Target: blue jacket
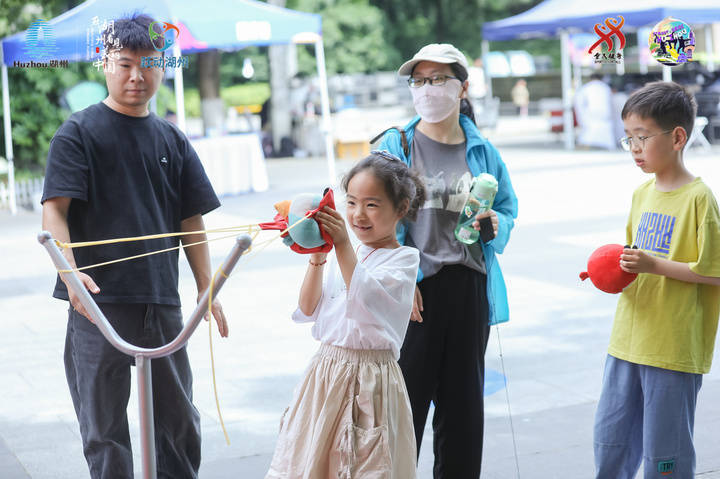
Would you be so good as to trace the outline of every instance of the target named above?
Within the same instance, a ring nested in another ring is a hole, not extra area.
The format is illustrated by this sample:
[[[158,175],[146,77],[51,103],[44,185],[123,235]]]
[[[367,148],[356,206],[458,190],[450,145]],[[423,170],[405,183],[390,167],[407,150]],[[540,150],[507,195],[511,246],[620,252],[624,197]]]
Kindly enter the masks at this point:
[[[507,169],[496,148],[481,135],[473,122],[467,116],[460,114],[460,124],[466,136],[466,159],[470,172],[474,176],[487,172],[498,180],[498,191],[494,200],[493,209],[497,214],[499,222],[497,237],[486,243],[469,245],[470,253],[478,257],[481,248],[487,270],[487,294],[489,305],[489,321],[491,325],[509,321],[509,314],[506,285],[499,265],[495,255],[503,252],[510,236],[518,210],[517,199],[512,186]],[[385,134],[380,144],[379,149],[388,151],[399,157],[410,166],[412,150],[407,158],[403,151],[400,132],[392,128]],[[415,128],[421,117],[417,116],[404,127],[408,144],[411,146]],[[397,238],[400,243],[404,245],[408,227],[405,222],[398,223]],[[423,274],[421,269],[418,273],[418,281],[422,280]]]

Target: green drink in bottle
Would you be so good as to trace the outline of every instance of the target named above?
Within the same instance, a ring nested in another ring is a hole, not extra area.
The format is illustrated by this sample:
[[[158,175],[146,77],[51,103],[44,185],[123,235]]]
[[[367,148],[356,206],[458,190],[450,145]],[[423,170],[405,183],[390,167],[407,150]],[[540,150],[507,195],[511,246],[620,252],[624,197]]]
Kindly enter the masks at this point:
[[[474,229],[472,225],[477,214],[487,211],[492,207],[494,199],[498,189],[498,184],[496,178],[489,174],[483,173],[472,180],[470,191],[468,197],[459,216],[458,223],[454,231],[455,237],[460,241],[466,244],[472,244],[476,242],[480,236],[480,232]]]

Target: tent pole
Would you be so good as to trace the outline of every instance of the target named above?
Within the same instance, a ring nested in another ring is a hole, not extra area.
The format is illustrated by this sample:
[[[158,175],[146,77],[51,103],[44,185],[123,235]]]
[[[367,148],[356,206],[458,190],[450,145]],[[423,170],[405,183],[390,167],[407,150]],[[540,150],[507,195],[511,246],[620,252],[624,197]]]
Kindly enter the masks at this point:
[[[663,65],[662,68],[662,77],[663,81],[670,82],[672,81],[672,72],[671,67]]]
[[[481,45],[481,52],[485,76],[486,88],[485,102],[486,106],[486,111],[489,111],[489,105],[491,104],[493,95],[492,88],[492,84],[488,60],[490,50],[489,47],[489,40],[482,40]]]
[[[3,62],[2,67],[2,91],[4,119],[5,151],[6,157],[8,164],[8,189],[10,210],[12,215],[16,215],[17,211],[15,193],[14,162],[10,110],[9,87],[8,80],[7,67]]]
[[[616,64],[616,74],[622,77],[625,73],[625,67],[624,60],[625,62],[624,55],[625,51],[621,51],[623,54],[623,59],[619,61],[620,62]]]
[[[572,64],[572,69],[573,73],[572,78],[572,88],[574,92],[578,92],[582,84],[582,67],[580,63],[574,62]]]
[[[638,52],[639,72],[644,75],[648,73],[648,69],[647,58],[644,54],[639,51]],[[637,39],[638,45],[644,45],[643,42],[647,42],[647,38],[649,34],[649,28],[640,28],[637,32]]]
[[[181,67],[175,69],[174,84],[174,89],[176,101],[176,115],[178,128],[185,134],[187,134],[186,127],[185,111],[184,92],[183,72],[183,68]],[[179,58],[182,54],[181,50],[177,42],[176,42],[173,49],[173,54]],[[177,19],[173,19],[175,23],[178,23]]]
[[[707,24],[704,29],[705,31],[705,42],[706,48],[707,62],[706,66],[708,71],[712,72],[715,70],[714,55],[714,47],[712,31],[712,24]]]
[[[572,98],[570,97],[571,81],[571,70],[569,50],[569,35],[566,30],[562,30],[560,35],[562,68],[562,87],[563,109],[564,141],[565,149],[570,150],[574,149],[574,128],[572,104]]]
[[[320,86],[322,114],[322,125],[321,129],[325,139],[325,145],[330,185],[334,186],[336,183],[336,174],[334,148],[330,122],[330,114],[329,99],[323,41],[321,36],[315,42],[315,53]]]

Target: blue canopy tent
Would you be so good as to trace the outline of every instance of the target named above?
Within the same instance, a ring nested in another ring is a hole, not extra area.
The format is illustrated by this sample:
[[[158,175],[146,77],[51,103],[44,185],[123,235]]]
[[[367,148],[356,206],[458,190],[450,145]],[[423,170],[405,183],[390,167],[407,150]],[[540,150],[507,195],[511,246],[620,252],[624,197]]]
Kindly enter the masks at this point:
[[[329,178],[331,183],[335,183],[335,164],[329,117],[330,113],[320,15],[295,11],[252,0],[206,0],[200,4],[190,0],[125,0],[121,3],[114,0],[90,0],[47,22],[47,29],[53,36],[46,35],[51,41],[52,47],[46,58],[73,62],[92,61],[91,49],[88,45],[88,31],[95,17],[108,21],[138,12],[149,15],[157,20],[171,22],[181,30],[173,51],[173,56],[212,49],[235,50],[254,45],[266,45],[296,43],[314,44],[320,85],[322,108],[322,129],[325,139]],[[13,67],[17,62],[48,61],[37,57],[37,51],[27,46],[34,40],[32,28],[3,39],[0,44],[5,132],[5,150],[9,166],[11,209],[15,213],[14,196],[13,159],[7,74],[7,67]],[[185,131],[185,119],[182,68],[178,68],[174,79],[177,105],[178,126]]]
[[[485,23],[483,27],[483,50],[486,55],[489,50],[488,41],[496,41],[555,37],[559,36],[561,41],[565,145],[566,149],[572,149],[574,144],[572,109],[572,100],[569,93],[570,85],[569,34],[579,32],[592,32],[595,24],[603,22],[605,18],[622,15],[625,21],[623,28],[636,29],[654,25],[666,17],[678,18],[691,25],[707,25],[720,20],[720,2],[716,0],[685,0],[681,2],[674,0],[636,0],[632,2],[625,0],[607,0],[593,4],[576,2],[572,0],[548,0],[520,14],[497,21]],[[665,79],[671,79],[670,67],[665,66],[662,71]],[[706,28],[706,44],[712,46],[710,30]]]

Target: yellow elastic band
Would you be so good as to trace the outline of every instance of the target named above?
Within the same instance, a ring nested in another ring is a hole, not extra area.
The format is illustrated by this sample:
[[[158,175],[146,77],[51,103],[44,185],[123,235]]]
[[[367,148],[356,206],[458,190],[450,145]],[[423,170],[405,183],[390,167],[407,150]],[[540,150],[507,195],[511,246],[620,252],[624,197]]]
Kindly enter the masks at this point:
[[[220,267],[211,278],[208,294],[209,342],[211,365],[211,369],[214,394],[219,420],[227,445],[230,445],[230,440],[223,419],[219,402],[219,396],[217,390],[217,385],[215,369],[214,355],[212,335],[212,323],[213,319],[212,308],[212,293],[214,289],[215,279],[218,273],[227,279],[230,277]],[[307,215],[294,224],[274,237],[259,244],[264,245],[256,252],[258,253],[286,232],[301,222],[310,217]],[[252,238],[253,242],[260,232],[256,231]],[[243,254],[247,253],[250,249],[249,247]]]
[[[209,239],[193,243],[180,245],[176,247],[153,251],[141,254],[117,259],[85,266],[79,268],[58,270],[58,273],[64,273],[77,272],[89,269],[121,262],[171,251],[211,242],[234,237],[237,235],[233,234],[217,238]]]
[[[213,387],[216,406],[220,423],[227,445],[230,445],[230,440],[224,422],[221,411],[217,389],[212,334],[212,322],[213,318],[212,309],[212,293],[214,289],[215,279],[218,273],[219,273],[227,279],[230,277],[220,268],[212,275],[208,293],[209,342]],[[307,215],[288,228],[272,238],[259,244],[264,245],[255,253],[258,253],[283,234],[288,231],[301,222],[310,217]],[[258,236],[259,231],[253,235],[253,241]],[[249,247],[242,255],[246,254],[250,249]]]
[[[212,308],[212,302],[213,300],[212,295],[214,287],[216,274],[220,272],[223,276],[227,277],[222,270],[221,266],[211,278],[211,280],[208,292],[208,321],[209,325],[208,329],[209,333],[209,341],[212,377],[214,394],[219,420],[227,445],[230,445],[229,436],[225,427],[221,411],[217,389],[213,348],[212,333],[212,323],[213,319]]]
[[[159,238],[194,234],[233,231],[245,231],[249,234],[253,232],[251,247],[261,246],[251,257],[255,256],[276,240],[302,222],[310,218],[310,212],[292,225],[268,240],[255,244],[254,240],[262,230],[256,225],[246,225],[235,227],[189,232],[161,234],[87,242],[71,243],[56,242],[61,248],[73,248]],[[227,444],[230,445],[229,437],[222,416],[217,390],[212,335],[212,322],[213,318],[212,309],[212,295],[216,277],[218,273],[227,279],[230,277],[220,267],[211,278],[208,295],[209,344],[210,348],[211,368],[215,401],[222,430]],[[58,273],[70,273],[107,265],[189,247],[214,241],[235,237],[236,233],[218,238],[208,239],[193,243],[118,259],[74,269],[58,270]],[[252,248],[248,248],[243,255],[249,252]]]
[[[145,240],[181,236],[206,233],[238,232],[245,231],[250,232],[256,229],[260,229],[257,224],[244,225],[195,231],[185,232],[164,233],[140,236],[119,238],[103,240],[69,243],[60,242],[56,240],[57,245],[63,249],[72,248],[78,248],[92,246]]]
[[[256,224],[189,232],[161,234],[121,238],[87,242],[65,243],[56,240],[56,243],[63,249],[127,242],[149,239],[153,239],[194,234],[225,232],[229,231],[238,232],[245,231],[249,233],[254,232],[253,240],[262,230]],[[221,237],[165,249],[152,251],[145,253],[94,264],[72,269],[57,270],[61,273],[77,272],[89,269],[153,255],[176,250],[210,242],[229,238],[235,236],[234,234]],[[309,218],[309,213],[271,239],[268,243],[275,240],[289,231],[302,222]],[[250,247],[246,252],[250,251]]]

